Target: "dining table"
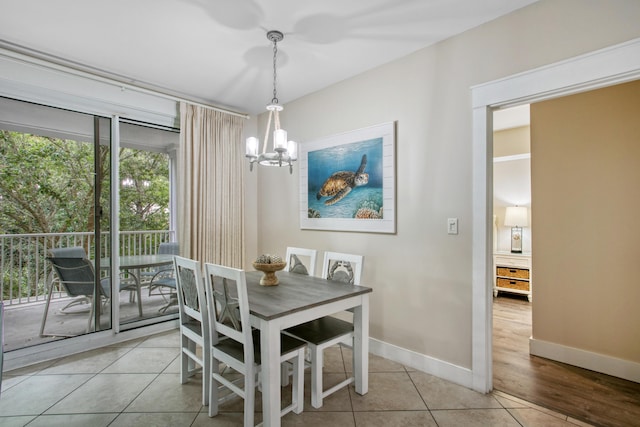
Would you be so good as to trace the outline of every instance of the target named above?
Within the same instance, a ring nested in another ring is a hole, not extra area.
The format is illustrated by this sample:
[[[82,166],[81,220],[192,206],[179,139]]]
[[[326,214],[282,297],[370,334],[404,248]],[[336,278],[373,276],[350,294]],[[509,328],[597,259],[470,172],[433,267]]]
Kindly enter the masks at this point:
[[[354,338],[354,372],[356,393],[363,395],[368,392],[369,313],[369,295],[372,291],[370,287],[352,285],[311,276],[281,271],[277,272],[279,284],[272,286],[263,286],[259,283],[264,273],[257,271],[249,271],[245,273],[246,279],[251,325],[260,330],[262,378],[263,425],[267,427],[281,426],[281,392],[280,333],[284,329],[349,309],[353,309]]]

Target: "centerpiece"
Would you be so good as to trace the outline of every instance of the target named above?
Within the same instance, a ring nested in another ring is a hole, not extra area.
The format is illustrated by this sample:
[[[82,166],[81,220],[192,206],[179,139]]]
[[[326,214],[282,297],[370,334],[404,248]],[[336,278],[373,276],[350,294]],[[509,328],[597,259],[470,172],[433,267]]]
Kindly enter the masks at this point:
[[[284,262],[280,256],[275,255],[263,254],[256,259],[253,263],[254,268],[264,274],[260,281],[260,285],[265,286],[272,286],[277,285],[279,281],[276,275],[276,271],[280,271],[286,266],[286,262]]]

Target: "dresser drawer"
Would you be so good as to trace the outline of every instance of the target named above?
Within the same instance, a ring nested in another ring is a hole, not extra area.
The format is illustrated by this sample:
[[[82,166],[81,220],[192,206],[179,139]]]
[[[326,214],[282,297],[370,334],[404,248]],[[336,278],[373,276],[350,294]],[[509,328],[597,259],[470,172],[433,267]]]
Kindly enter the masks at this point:
[[[529,291],[530,289],[530,282],[525,280],[510,279],[502,278],[497,278],[496,286],[499,288],[516,289],[514,290]]]
[[[507,267],[501,267],[499,265],[496,269],[497,276],[501,276],[505,277],[521,279],[530,279],[530,272],[528,269],[524,269]]]
[[[495,256],[495,264],[502,266],[522,268],[527,269],[531,268],[530,262],[530,258],[526,257],[519,257],[499,256]]]

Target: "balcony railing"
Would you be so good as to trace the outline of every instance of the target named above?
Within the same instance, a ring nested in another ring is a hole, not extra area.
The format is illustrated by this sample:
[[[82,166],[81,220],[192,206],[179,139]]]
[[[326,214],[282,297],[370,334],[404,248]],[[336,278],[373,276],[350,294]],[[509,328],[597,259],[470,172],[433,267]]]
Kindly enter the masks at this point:
[[[91,258],[95,248],[95,234],[88,232],[78,233],[16,234],[8,234],[0,235],[0,300],[7,306],[32,303],[46,300],[46,284],[53,274],[53,270],[50,263],[45,260],[49,249],[76,246],[82,246]],[[143,255],[156,253],[160,243],[170,241],[175,232],[168,230],[160,231],[126,231],[120,233],[119,255]],[[110,233],[102,233],[98,253],[100,257],[109,257]],[[54,291],[52,299],[66,295],[58,289]]]

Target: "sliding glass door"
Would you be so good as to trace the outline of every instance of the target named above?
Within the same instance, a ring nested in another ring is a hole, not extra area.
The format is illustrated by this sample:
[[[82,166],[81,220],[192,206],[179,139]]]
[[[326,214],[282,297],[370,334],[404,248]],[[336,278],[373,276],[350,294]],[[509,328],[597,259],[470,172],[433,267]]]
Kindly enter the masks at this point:
[[[125,330],[177,318],[175,289],[167,279],[172,273],[171,256],[180,249],[171,223],[173,154],[179,138],[177,131],[125,120],[75,112],[0,97],[0,278],[1,298],[5,307],[5,352],[58,340],[112,329]]]
[[[125,293],[121,295],[119,310],[119,329],[124,330],[178,317],[177,302],[173,277],[172,256],[179,253],[179,244],[176,240],[175,232],[170,227],[171,207],[171,169],[174,164],[171,154],[179,142],[179,132],[120,119],[119,124],[118,171],[119,181],[118,202],[119,210],[119,269],[124,286],[135,285],[140,292],[141,305],[132,305],[128,302],[136,298],[128,298]]]
[[[5,352],[49,341],[111,329],[109,263],[100,261],[109,257],[110,247],[111,141],[111,119],[33,104],[0,97],[0,277],[1,297],[6,309]]]

